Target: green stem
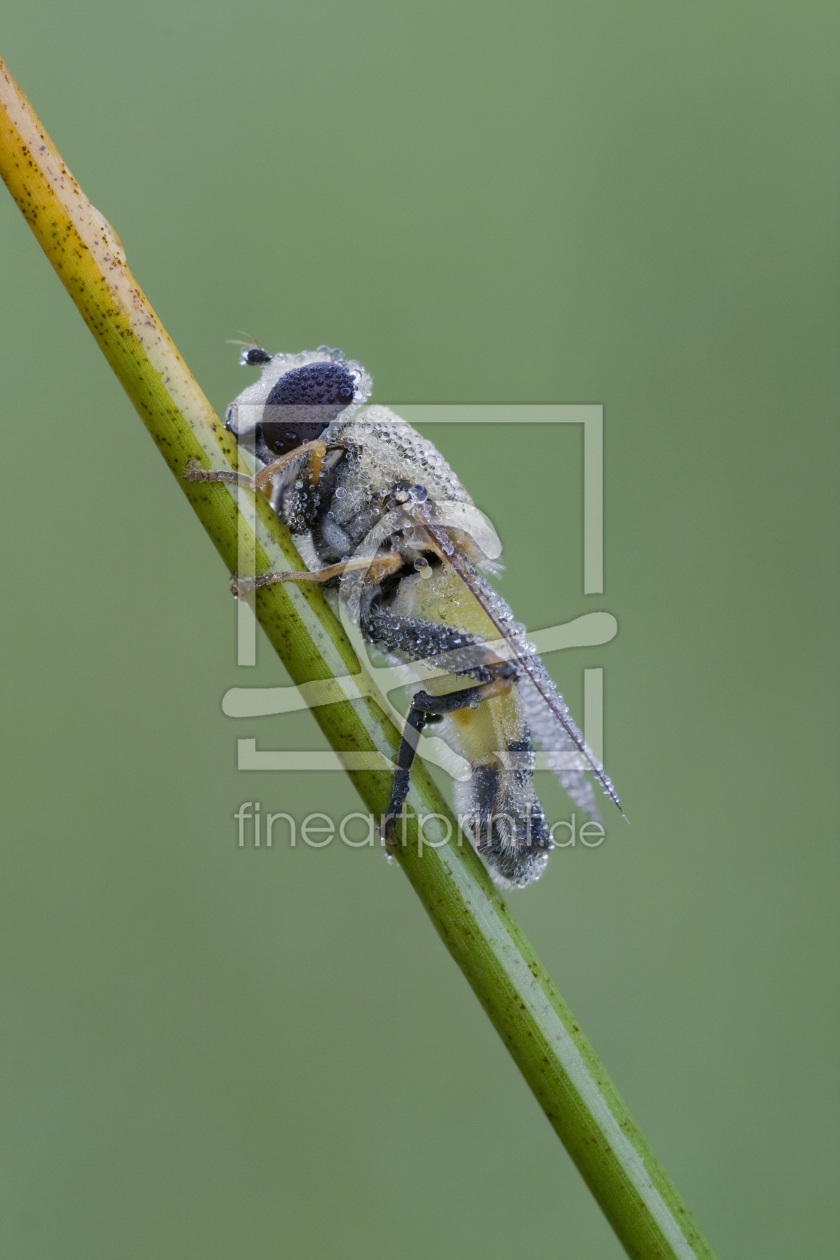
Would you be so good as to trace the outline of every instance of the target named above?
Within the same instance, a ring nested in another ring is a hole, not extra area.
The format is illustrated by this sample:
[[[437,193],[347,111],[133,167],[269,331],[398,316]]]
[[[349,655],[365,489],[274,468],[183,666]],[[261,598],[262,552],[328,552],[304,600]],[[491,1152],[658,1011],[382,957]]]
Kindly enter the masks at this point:
[[[411,812],[396,856],[446,945],[469,982],[630,1256],[642,1260],[714,1256],[573,1018],[421,763],[414,769],[409,801]],[[243,547],[255,557],[258,572],[304,568],[289,536],[260,495],[241,506],[232,486],[185,481],[184,472],[191,460],[216,469],[237,466],[237,451],[128,270],[122,248],[109,224],[84,196],[8,71],[0,61],[0,174],[230,571]],[[387,806],[398,734],[387,717],[385,704],[318,589],[310,584],[278,584],[259,590],[255,602],[258,619],[296,684],[326,679],[336,702],[316,706],[314,715],[335,750],[372,754],[370,768],[347,771],[366,806],[378,817]]]

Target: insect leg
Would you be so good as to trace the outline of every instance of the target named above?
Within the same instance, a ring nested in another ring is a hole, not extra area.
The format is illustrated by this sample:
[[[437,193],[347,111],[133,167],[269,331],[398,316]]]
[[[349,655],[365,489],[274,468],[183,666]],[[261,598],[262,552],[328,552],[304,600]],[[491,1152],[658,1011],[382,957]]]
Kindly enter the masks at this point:
[[[397,766],[388,807],[383,823],[382,833],[386,842],[390,840],[408,794],[410,770],[416,754],[420,735],[429,721],[468,707],[476,708],[484,701],[509,691],[515,678],[503,661],[504,673],[481,685],[435,697],[422,690],[416,694],[409,709],[397,758]]]
[[[261,490],[267,497],[271,496],[273,482],[304,455],[306,462],[301,471],[302,476],[313,486],[317,486],[320,480],[321,466],[327,450],[326,444],[320,438],[305,443],[281,456],[260,470],[253,479],[255,488]]]
[[[244,578],[234,575],[230,582],[234,595],[240,596],[252,590],[280,582],[295,581],[305,581],[317,583],[325,583],[347,572],[357,570],[367,570],[368,581],[379,583],[388,575],[398,570],[403,565],[403,557],[395,551],[389,551],[373,557],[355,557],[348,561],[335,564],[319,570],[290,571],[264,574],[254,578]]]
[[[305,462],[300,474],[313,486],[318,486],[323,461],[327,448],[323,441],[315,440],[304,443],[268,464],[252,477],[232,470],[206,470],[190,463],[184,474],[186,479],[198,482],[220,482],[242,485],[271,499],[275,482],[303,458]],[[370,560],[359,559],[344,565],[335,565],[317,572],[286,572],[262,575],[256,578],[241,578],[235,573],[231,579],[231,589],[237,597],[260,587],[283,581],[308,581],[323,582],[339,575],[348,567],[361,568],[371,564]],[[381,581],[385,574],[394,570],[386,565],[385,571],[375,581]],[[372,564],[381,564],[383,558],[375,557]]]
[[[194,464],[189,464],[184,474],[185,479],[198,482],[222,482],[243,485],[253,490],[259,490],[270,498],[273,482],[303,457],[306,462],[301,474],[313,485],[317,485],[320,478],[321,465],[327,449],[325,443],[319,439],[305,443],[284,454],[263,468],[253,477],[230,470],[209,470],[203,469]]]

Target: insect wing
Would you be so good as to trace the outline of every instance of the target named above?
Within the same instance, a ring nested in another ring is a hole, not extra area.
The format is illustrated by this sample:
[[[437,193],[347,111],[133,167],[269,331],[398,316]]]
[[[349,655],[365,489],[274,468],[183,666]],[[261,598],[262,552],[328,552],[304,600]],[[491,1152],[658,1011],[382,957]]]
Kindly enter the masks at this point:
[[[599,817],[591,785],[585,777],[585,771],[589,771],[605,793],[624,815],[614,786],[573,720],[565,703],[539,657],[527,644],[523,631],[513,619],[512,610],[485,579],[481,578],[452,544],[439,524],[421,504],[417,511],[431,537],[483,609],[509,650],[511,659],[521,670],[520,685],[528,713],[534,741],[549,753],[550,765],[573,800],[594,817]],[[547,711],[550,721],[546,722],[543,710]]]
[[[491,522],[474,504],[465,502],[448,500],[434,504],[434,520],[440,526],[448,530],[453,529],[468,536],[487,560],[496,560],[502,553],[502,544]]]

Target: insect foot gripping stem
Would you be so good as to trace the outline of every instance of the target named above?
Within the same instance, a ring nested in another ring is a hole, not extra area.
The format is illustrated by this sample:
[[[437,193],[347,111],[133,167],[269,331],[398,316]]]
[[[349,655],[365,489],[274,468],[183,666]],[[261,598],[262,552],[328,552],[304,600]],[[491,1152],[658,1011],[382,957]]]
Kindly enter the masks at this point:
[[[183,474],[184,479],[195,482],[214,483],[224,483],[241,485],[253,489],[254,485],[253,479],[248,475],[230,470],[210,470],[202,468],[192,460],[187,466]]]
[[[236,574],[232,575],[230,584],[232,592],[238,599],[254,590],[280,582],[297,582],[328,583],[348,572],[360,570],[365,571],[369,581],[373,583],[381,582],[385,577],[402,567],[403,560],[399,553],[391,551],[371,557],[358,557],[317,570],[291,571],[264,574],[256,577],[246,577]]]

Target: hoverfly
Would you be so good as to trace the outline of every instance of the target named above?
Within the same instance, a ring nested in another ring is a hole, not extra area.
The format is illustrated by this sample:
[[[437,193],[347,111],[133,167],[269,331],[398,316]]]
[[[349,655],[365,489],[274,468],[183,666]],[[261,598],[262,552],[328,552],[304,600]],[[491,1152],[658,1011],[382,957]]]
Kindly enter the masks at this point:
[[[544,813],[534,789],[535,745],[552,754],[548,759],[571,798],[591,816],[599,817],[589,773],[620,809],[615,789],[574,723],[563,700],[511,610],[486,579],[502,544],[435,446],[387,407],[366,404],[372,389],[371,376],[357,363],[331,348],[273,355],[253,344],[241,352],[240,363],[262,367],[260,379],[240,393],[226,411],[226,427],[260,464],[255,476],[190,468],[186,475],[192,480],[244,482],[267,496],[273,510],[294,535],[307,537],[316,566],[312,571],[262,575],[251,586],[280,581],[318,581],[341,598],[368,644],[403,663],[413,663],[425,687],[415,692],[407,714],[388,809],[383,821],[383,839],[390,841],[407,797],[409,774],[422,730],[434,722],[442,738],[469,763],[472,772],[466,784],[456,784],[456,807],[497,884],[522,887],[541,875],[552,846]]]

